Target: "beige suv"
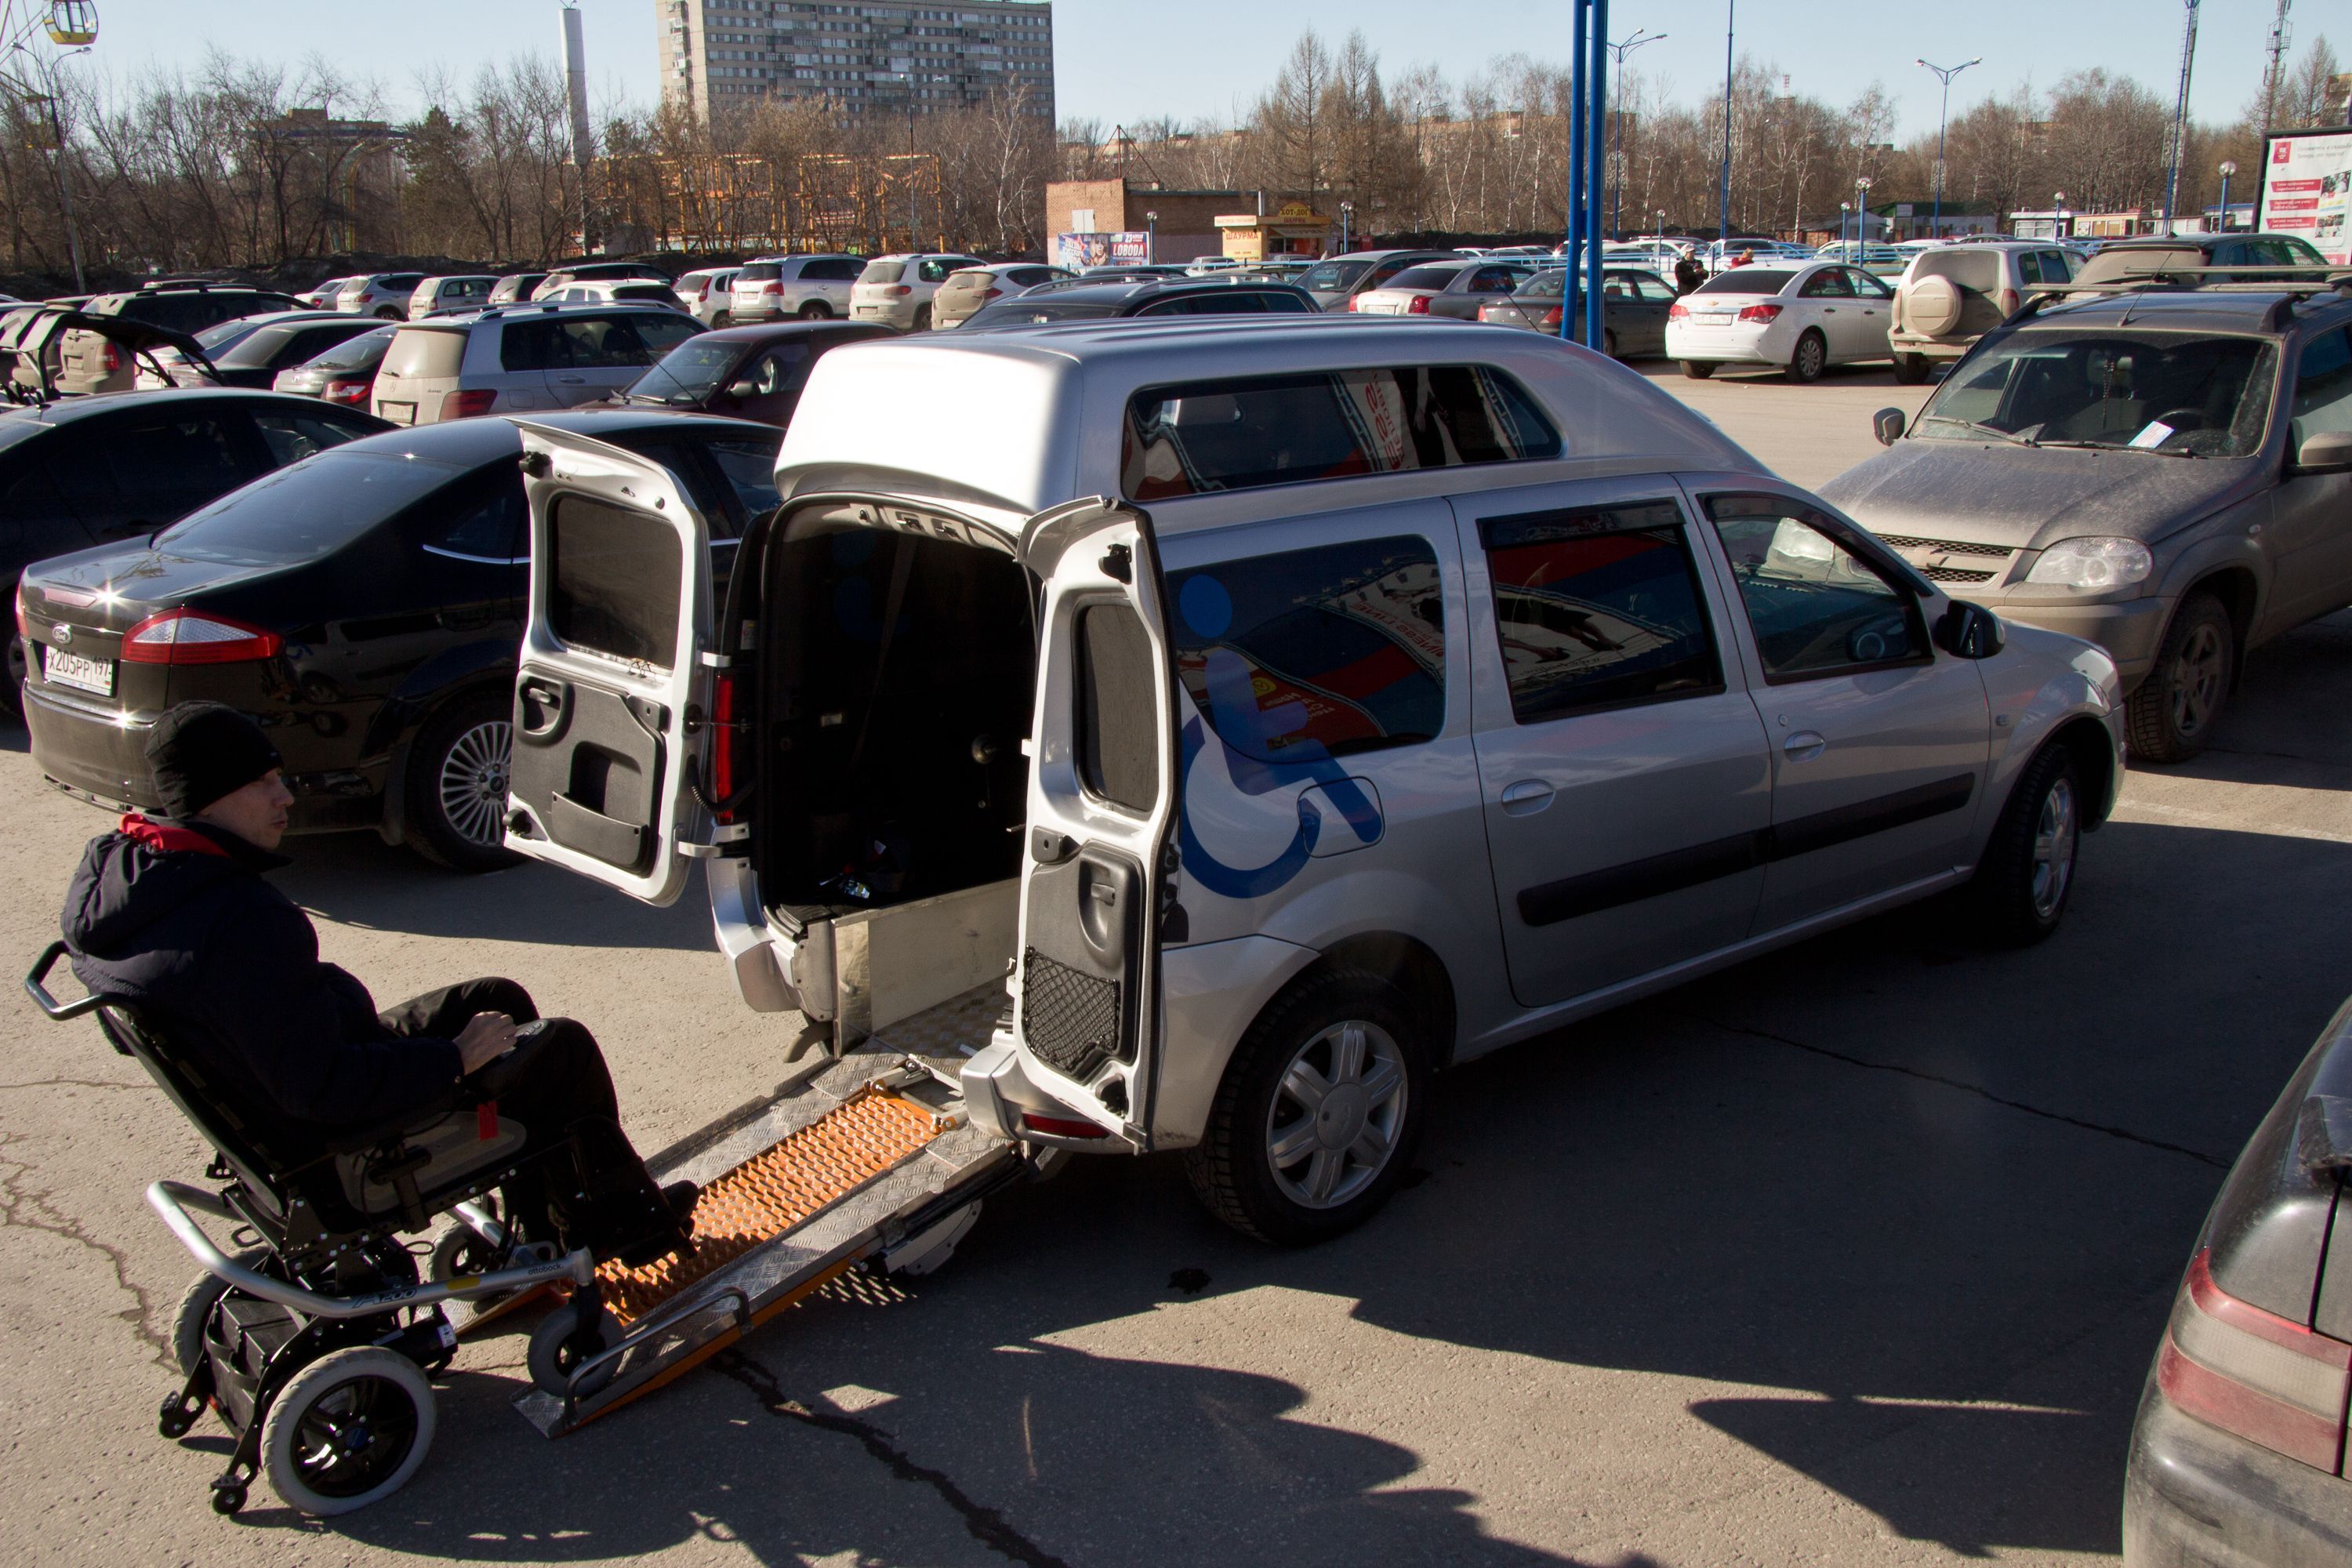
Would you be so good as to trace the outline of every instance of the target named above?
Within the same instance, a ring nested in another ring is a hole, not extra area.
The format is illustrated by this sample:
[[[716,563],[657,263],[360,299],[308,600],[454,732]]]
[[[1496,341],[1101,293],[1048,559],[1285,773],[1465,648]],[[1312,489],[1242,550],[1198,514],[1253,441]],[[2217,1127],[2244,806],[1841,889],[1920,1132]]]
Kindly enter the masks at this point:
[[[1972,242],[1930,248],[1915,256],[1897,285],[1889,339],[1897,381],[1914,384],[1926,381],[1932,361],[1958,361],[1985,332],[2003,322],[2041,286],[2073,282],[2076,265],[2069,253],[2053,242]]]
[[[933,299],[947,278],[960,269],[987,266],[980,258],[960,254],[900,254],[877,258],[866,264],[851,290],[850,313],[852,321],[878,322],[906,331],[925,331],[933,324]]]
[[[455,418],[565,408],[606,398],[634,382],[648,365],[704,329],[673,305],[616,304],[602,305],[541,305],[487,310],[475,316],[405,324],[394,334],[371,393],[371,412],[397,425],[425,425]]]

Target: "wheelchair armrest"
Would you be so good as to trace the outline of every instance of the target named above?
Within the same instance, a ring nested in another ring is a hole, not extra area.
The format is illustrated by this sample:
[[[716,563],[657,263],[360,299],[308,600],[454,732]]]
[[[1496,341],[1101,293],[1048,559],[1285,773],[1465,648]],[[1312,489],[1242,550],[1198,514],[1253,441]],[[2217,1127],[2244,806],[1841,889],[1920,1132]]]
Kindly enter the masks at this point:
[[[66,1021],[89,1014],[104,1005],[107,999],[104,995],[95,993],[61,1004],[48,991],[44,984],[58,959],[68,952],[63,941],[52,942],[23,981],[25,989],[45,1015],[54,1021]]]

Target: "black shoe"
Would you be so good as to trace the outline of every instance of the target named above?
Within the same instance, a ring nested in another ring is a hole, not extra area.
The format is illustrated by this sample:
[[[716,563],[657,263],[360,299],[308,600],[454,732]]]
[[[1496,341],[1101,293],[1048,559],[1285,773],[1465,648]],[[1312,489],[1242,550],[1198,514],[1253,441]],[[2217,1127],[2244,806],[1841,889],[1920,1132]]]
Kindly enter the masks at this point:
[[[663,1196],[682,1226],[688,1226],[700,1194],[698,1184],[689,1181],[677,1181],[661,1188]]]

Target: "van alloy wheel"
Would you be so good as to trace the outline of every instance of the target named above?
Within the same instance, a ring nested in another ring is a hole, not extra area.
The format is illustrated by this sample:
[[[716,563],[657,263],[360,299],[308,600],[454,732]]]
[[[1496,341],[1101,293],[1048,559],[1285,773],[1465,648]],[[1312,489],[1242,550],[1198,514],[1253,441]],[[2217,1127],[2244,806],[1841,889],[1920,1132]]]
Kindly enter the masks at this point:
[[[1305,1043],[1286,1069],[1266,1125],[1266,1153],[1276,1183],[1294,1202],[1316,1210],[1335,1207],[1355,1198],[1376,1180],[1393,1153],[1395,1129],[1404,1114],[1408,1084],[1397,1043],[1376,1024],[1351,1018],[1333,1025]]]

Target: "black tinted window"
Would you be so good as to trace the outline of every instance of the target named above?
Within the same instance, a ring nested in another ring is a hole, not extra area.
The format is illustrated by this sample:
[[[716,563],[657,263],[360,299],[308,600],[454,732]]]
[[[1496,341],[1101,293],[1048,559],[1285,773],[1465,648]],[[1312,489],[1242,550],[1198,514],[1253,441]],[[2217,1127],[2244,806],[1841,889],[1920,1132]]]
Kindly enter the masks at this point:
[[[17,564],[82,548],[91,542],[70,507],[37,458],[19,465],[13,476],[0,479],[0,552],[6,553],[5,570],[13,571]]]
[[[283,467],[370,433],[366,428],[322,416],[279,410],[257,411],[254,420],[270,454],[273,467]]]
[[[1709,497],[1706,506],[1729,558],[1768,679],[1798,679],[1932,658],[1914,600],[1836,538],[1819,513],[1780,498],[1766,496]]]
[[[675,660],[684,565],[679,536],[667,523],[650,516],[573,494],[558,499],[551,514],[548,610],[550,628],[570,647],[668,669]]]
[[[636,363],[646,363],[649,356],[657,356],[699,334],[702,329],[694,319],[684,314],[666,312],[658,315],[639,315],[630,318],[630,323],[644,345]]]
[[[1299,279],[1300,286],[1312,292],[1335,292],[1347,290],[1371,265],[1365,260],[1326,262],[1309,269]]]
[[[290,563],[318,559],[349,543],[449,481],[446,468],[371,452],[341,452],[278,470],[198,511],[161,535],[159,547],[196,559],[240,564]]]
[[[106,425],[90,441],[111,471],[126,521],[161,527],[258,474],[241,440],[243,416],[189,413],[149,416]]]
[[[487,481],[463,485],[423,510],[430,513],[423,541],[427,551],[479,563],[509,564],[528,558],[528,509],[519,465],[502,465],[499,472]]]
[[[1428,740],[1441,732],[1444,719],[1444,642],[1441,582],[1436,557],[1425,539],[1401,536],[1246,558],[1172,575],[1171,633],[1178,674],[1204,721],[1230,751],[1261,763],[1297,763]]]
[[[780,442],[771,438],[750,437],[712,440],[706,444],[706,451],[738,499],[747,521],[780,505],[781,498],[775,480],[775,461]]]
[[[1765,269],[1752,265],[1737,268],[1714,275],[1693,291],[1699,294],[1720,293],[1774,295],[1783,289],[1796,274],[1792,272]]]
[[[1661,500],[1586,511],[1558,511],[1484,520],[1479,526],[1492,579],[1497,634],[1516,721],[1530,724],[1603,706],[1663,700],[1724,689],[1719,658],[1705,608],[1695,554],[1675,503]]]
[[[1558,457],[1561,438],[1513,380],[1486,367],[1456,365],[1360,370],[1200,383],[1146,391],[1131,399],[1126,424],[1122,468],[1126,495],[1139,500],[1380,472],[1462,466]]]
[[[856,281],[863,269],[862,264],[850,258],[812,260],[803,267],[801,276],[805,281]]]
[[[1152,669],[1153,651],[1141,620],[1128,604],[1087,605],[1076,616],[1076,643],[1077,758],[1083,783],[1096,795],[1138,812],[1150,812],[1158,798],[1159,710]]]

